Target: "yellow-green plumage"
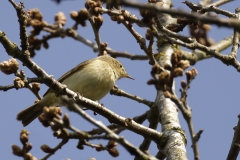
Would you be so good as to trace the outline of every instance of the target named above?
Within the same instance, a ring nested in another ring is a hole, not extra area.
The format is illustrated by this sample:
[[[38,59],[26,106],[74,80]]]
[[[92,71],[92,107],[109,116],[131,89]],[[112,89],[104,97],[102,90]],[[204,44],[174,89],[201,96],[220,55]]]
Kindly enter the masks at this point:
[[[124,77],[131,78],[126,72],[122,64],[117,60],[109,56],[101,56],[96,58],[82,62],[77,66],[71,70],[60,77],[58,81],[66,85],[70,89],[74,91],[79,93],[85,97],[95,101],[102,99],[111,89],[114,85],[117,80]],[[44,95],[43,99],[37,103],[22,111],[17,115],[17,120],[23,121],[22,122],[25,127],[30,123],[42,113],[44,106],[61,106],[61,104],[54,92],[49,89]]]

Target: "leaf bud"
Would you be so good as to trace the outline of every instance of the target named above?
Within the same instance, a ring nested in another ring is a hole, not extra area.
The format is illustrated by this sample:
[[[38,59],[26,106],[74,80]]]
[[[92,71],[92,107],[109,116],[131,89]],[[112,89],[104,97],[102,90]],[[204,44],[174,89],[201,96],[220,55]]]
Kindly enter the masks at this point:
[[[190,64],[188,60],[181,60],[178,64],[177,66],[183,69],[184,70],[190,66]]]
[[[21,148],[18,146],[14,144],[12,146],[12,152],[14,155],[22,157],[23,156],[23,152],[22,148]]]
[[[21,79],[22,78],[16,77],[14,80],[14,85],[16,89],[22,88],[26,85],[25,84]]]
[[[186,86],[187,85],[185,81],[183,79],[181,82],[181,86],[184,90]]]
[[[117,148],[110,148],[108,151],[110,155],[114,157],[118,157],[119,156],[119,152],[118,152]]]
[[[176,68],[174,69],[172,75],[173,73],[173,77],[175,77],[182,76],[184,72],[183,69],[178,67],[179,68]]]
[[[109,140],[108,144],[107,145],[108,148],[111,148],[116,147],[118,143],[117,142],[113,140]]]
[[[4,73],[8,75],[14,73],[16,73],[19,67],[19,64],[17,60],[13,58],[12,58],[10,59],[8,60],[10,61],[4,61],[1,63],[0,64],[0,70]]]
[[[54,150],[47,145],[45,144],[44,143],[41,147],[41,150],[46,153],[54,153]]]

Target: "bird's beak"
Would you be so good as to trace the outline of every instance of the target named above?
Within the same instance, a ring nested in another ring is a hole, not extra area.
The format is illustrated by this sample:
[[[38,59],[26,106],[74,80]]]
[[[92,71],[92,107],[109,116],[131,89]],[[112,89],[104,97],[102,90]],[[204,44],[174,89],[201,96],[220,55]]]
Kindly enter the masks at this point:
[[[127,75],[124,77],[134,80],[134,78],[130,77],[132,76]]]

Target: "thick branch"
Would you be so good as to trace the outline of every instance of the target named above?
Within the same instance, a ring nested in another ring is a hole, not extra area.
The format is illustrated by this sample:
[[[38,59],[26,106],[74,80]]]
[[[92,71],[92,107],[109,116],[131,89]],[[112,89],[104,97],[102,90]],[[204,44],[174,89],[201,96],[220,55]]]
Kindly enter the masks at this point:
[[[88,121],[94,125],[102,129],[111,137],[118,142],[131,154],[133,154],[137,156],[142,158],[143,159],[155,160],[157,159],[153,157],[145,154],[142,151],[135,147],[125,139],[124,138],[119,136],[113,132],[107,127],[102,123],[99,121],[97,121],[90,116],[79,107],[74,101],[66,97],[68,96],[63,96],[62,98],[63,102],[67,105],[69,110],[74,112],[81,116]]]
[[[151,10],[151,12],[162,13],[171,14],[169,15],[175,16],[179,16],[186,17],[194,21],[196,21],[197,20],[202,22],[203,23],[215,24],[215,25],[227,27],[237,29],[235,30],[240,31],[240,21],[235,19],[226,19],[216,18],[212,18],[208,16],[203,16],[200,14],[194,13],[190,13],[185,11],[179,10],[166,9],[158,6],[156,5],[149,5],[132,1],[120,0],[118,2],[119,4],[135,8],[140,9],[140,8],[143,9]]]

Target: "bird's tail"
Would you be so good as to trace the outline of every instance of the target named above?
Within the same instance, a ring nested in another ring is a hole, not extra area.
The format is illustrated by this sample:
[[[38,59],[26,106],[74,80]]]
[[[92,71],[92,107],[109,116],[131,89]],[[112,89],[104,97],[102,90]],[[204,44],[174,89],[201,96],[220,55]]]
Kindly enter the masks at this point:
[[[33,105],[25,109],[17,114],[17,120],[22,121],[23,126],[27,126],[29,124],[40,115],[41,115],[42,111],[43,113],[43,107],[45,106],[40,103],[42,101],[38,101],[40,102],[36,103]]]

